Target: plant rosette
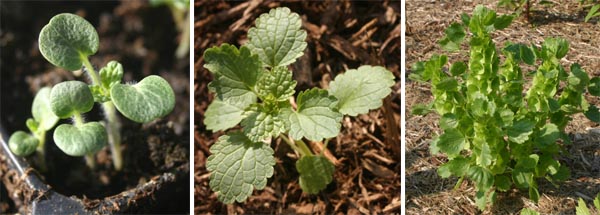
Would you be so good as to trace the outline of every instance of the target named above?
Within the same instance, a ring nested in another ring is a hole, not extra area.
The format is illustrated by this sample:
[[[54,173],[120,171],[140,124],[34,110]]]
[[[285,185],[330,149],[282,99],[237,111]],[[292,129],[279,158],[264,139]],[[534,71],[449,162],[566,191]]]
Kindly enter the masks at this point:
[[[296,162],[296,169],[300,175],[299,184],[303,191],[310,194],[316,194],[323,190],[332,182],[335,166],[322,153],[316,154],[309,149],[304,141],[325,142],[325,150],[330,139],[336,137],[342,128],[341,121],[344,115],[354,116],[367,113],[382,106],[382,99],[391,94],[391,87],[394,83],[394,75],[382,66],[361,66],[339,75],[329,84],[329,89],[315,88],[300,92],[294,99],[296,83],[288,66],[302,56],[307,45],[305,41],[307,34],[301,27],[302,23],[299,15],[291,12],[289,8],[281,7],[261,15],[248,33],[249,41],[240,47],[224,44],[207,49],[204,53],[205,66],[215,77],[209,84],[209,90],[215,94],[214,99],[205,112],[204,123],[207,129],[214,131],[226,131],[240,124],[241,130],[228,132],[220,137],[210,148],[211,155],[207,158],[206,167],[211,174],[209,185],[222,203],[244,202],[252,193],[254,189],[264,189],[268,179],[273,176],[276,158],[270,145],[273,140],[279,138],[289,145],[300,157]]]

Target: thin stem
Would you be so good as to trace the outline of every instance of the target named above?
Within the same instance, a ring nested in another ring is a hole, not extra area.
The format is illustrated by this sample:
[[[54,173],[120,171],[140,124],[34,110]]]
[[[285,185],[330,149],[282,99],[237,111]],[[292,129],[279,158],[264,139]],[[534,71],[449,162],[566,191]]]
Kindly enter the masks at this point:
[[[46,131],[42,129],[38,129],[38,131],[34,133],[39,142],[39,144],[36,150],[38,154],[37,159],[38,159],[39,167],[42,172],[45,172],[47,169],[45,162],[45,153],[44,149],[45,143],[45,139]]]
[[[309,156],[315,155],[312,152],[305,143],[304,141],[300,140],[295,140],[296,145],[298,145],[301,150],[304,151],[303,155],[311,155]]]
[[[183,58],[188,52],[189,54],[190,32],[189,23],[190,19],[189,14],[185,17],[185,22],[183,25],[183,31],[181,31],[180,40],[179,44],[176,50],[175,54],[177,58]]]
[[[455,185],[453,189],[453,190],[457,190],[460,186],[462,183],[464,179],[464,176],[461,176]]]
[[[92,83],[95,85],[102,86],[101,81],[101,80],[98,74],[95,70],[86,56],[81,56],[81,60],[82,60],[85,67],[88,71],[88,73],[92,80]]]
[[[305,155],[303,151],[298,148],[298,146],[296,146],[292,140],[289,140],[291,139],[287,137],[282,134],[280,134],[279,137],[285,141],[283,142],[285,142],[295,151],[301,154],[301,156],[304,156]]]
[[[84,120],[80,113],[77,113],[73,114],[73,121],[74,125],[78,127],[78,126],[82,126],[84,124]]]
[[[85,157],[86,165],[91,169],[95,169],[95,167],[96,167],[94,154],[89,154],[85,155]]]
[[[323,147],[320,153],[321,156],[323,156],[325,151],[327,150],[327,147],[330,139],[328,138],[326,139],[325,139]]]
[[[121,143],[120,128],[120,123],[118,117],[117,119],[116,110],[114,104],[110,101],[102,103],[103,109],[105,113],[105,117],[107,120],[107,125],[106,127],[109,141],[110,149],[112,153],[112,158],[114,167],[118,171],[122,169],[123,165],[122,155],[120,143]]]

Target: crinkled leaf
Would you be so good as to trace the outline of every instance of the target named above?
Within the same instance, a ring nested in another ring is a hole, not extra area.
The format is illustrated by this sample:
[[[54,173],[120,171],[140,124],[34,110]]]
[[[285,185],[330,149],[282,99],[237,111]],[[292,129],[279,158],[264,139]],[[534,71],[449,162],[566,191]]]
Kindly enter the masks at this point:
[[[31,154],[35,151],[38,146],[39,142],[39,140],[33,136],[25,132],[21,131],[17,131],[10,136],[9,141],[9,147],[10,149],[15,155],[20,156],[27,156]]]
[[[254,102],[246,100],[241,99],[240,101],[233,99],[227,101],[223,101],[216,97],[208,107],[205,113],[204,123],[207,129],[212,131],[225,130],[233,127],[242,121],[244,111],[249,105]]]
[[[234,203],[234,201],[241,202],[245,201],[252,193],[253,189],[263,189],[267,183],[267,179],[273,175],[273,167],[275,164],[274,151],[266,144],[253,142],[248,139],[244,134],[236,132],[221,136],[215,144],[210,149],[211,155],[207,158],[206,168],[211,172],[209,184],[212,190],[217,193],[217,198],[222,202],[226,204]]]
[[[252,52],[258,56],[263,63],[271,67],[286,66],[294,62],[298,57],[302,56],[307,44],[305,41],[307,35],[305,31],[301,29],[302,21],[299,15],[291,12],[289,8],[285,7],[272,9],[268,14],[263,14],[255,21],[256,26],[249,29],[248,34],[249,41],[246,45]]]
[[[55,129],[53,136],[54,141],[58,147],[60,149],[65,153],[71,156],[82,156],[95,153],[102,149],[107,143],[107,132],[103,125],[97,122],[90,122],[76,126],[68,124],[62,124]]]
[[[326,157],[318,155],[318,156],[310,156],[304,156],[296,162],[296,167],[300,175],[299,183],[303,191],[311,194],[315,194],[324,189],[332,181],[335,168],[334,166]]]
[[[379,66],[370,66],[366,65],[358,68],[349,70],[344,73],[337,76],[330,84],[329,93],[334,96],[339,100],[338,107],[341,113],[353,116],[366,113],[371,109],[379,108],[382,104],[382,99],[389,95],[391,91],[390,87],[394,85],[394,78],[393,74],[383,67]]]
[[[174,92],[168,82],[159,76],[152,75],[145,78],[138,83],[133,85],[121,84],[115,84],[111,89],[111,94],[112,100],[118,110],[127,118],[137,122],[143,123],[148,122],[167,115],[173,110],[175,103],[175,97]]]
[[[41,30],[39,38],[39,49],[43,56],[51,63],[56,66],[64,68],[68,70],[77,70],[81,68],[83,64],[82,59],[86,58],[90,55],[94,54],[98,50],[99,42],[98,34],[92,25],[84,19],[76,15],[67,13],[63,13],[55,16]]]
[[[477,166],[471,166],[467,174],[469,178],[471,178],[476,184],[478,190],[481,191],[486,191],[490,189],[494,183],[494,178],[491,172],[487,169]]]
[[[288,128],[290,129],[289,134],[295,139],[300,139],[304,137],[313,141],[320,141],[325,138],[329,138],[337,136],[341,127],[341,120],[343,115],[337,111],[337,100],[334,96],[329,96],[327,91],[316,88],[307,91],[301,92],[298,96],[297,104],[298,108],[296,111],[287,111],[288,118],[285,122],[289,123]]]
[[[437,145],[441,151],[445,153],[451,158],[453,158],[459,155],[463,148],[466,143],[466,141],[463,135],[456,129],[451,129],[444,131],[444,132],[439,138]]]
[[[45,88],[40,89],[36,95],[33,101],[32,106],[32,114],[34,118],[38,125],[37,128],[40,128],[46,131],[52,129],[58,121],[59,119],[54,113],[51,108],[50,96],[51,92],[51,88],[47,87],[43,87]]]
[[[50,94],[50,102],[51,108],[54,114],[60,118],[67,118],[71,117],[74,113],[85,113],[89,111],[93,108],[94,100],[91,92],[87,84],[79,81],[67,81],[58,84],[53,87]]]
[[[113,85],[118,84],[121,82],[123,75],[123,68],[121,64],[119,62],[115,61],[110,61],[106,66],[101,69],[100,69],[99,73],[103,87],[107,89],[110,89]]]
[[[282,118],[278,112],[271,112],[262,108],[258,108],[258,110],[247,113],[247,117],[242,120],[241,124],[243,128],[244,134],[252,141],[257,142],[265,140],[271,137],[277,137],[280,133],[285,132],[285,124]]]
[[[292,79],[292,72],[287,69],[287,67],[276,67],[271,71],[264,74],[258,82],[256,86],[256,90],[259,96],[264,100],[287,101],[290,97],[294,95],[297,82]]]

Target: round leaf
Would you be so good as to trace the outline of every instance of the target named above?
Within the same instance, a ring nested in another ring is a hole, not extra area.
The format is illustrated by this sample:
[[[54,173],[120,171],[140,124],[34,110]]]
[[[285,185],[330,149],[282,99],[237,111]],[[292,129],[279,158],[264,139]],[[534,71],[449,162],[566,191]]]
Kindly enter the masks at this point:
[[[43,56],[51,63],[56,66],[64,68],[68,70],[76,70],[81,68],[83,64],[82,59],[97,52],[99,44],[98,35],[93,26],[84,19],[76,15],[67,13],[63,13],[53,17],[47,25],[41,30],[39,38],[39,49]]]
[[[79,126],[75,126],[68,124],[62,124],[55,129],[53,137],[56,144],[62,151],[71,156],[82,156],[94,153],[103,148],[107,143],[107,133],[103,125],[97,122],[90,122]]]
[[[333,164],[329,160],[323,156],[305,156],[296,162],[296,167],[300,175],[299,183],[303,191],[311,194],[315,194],[324,189],[332,181],[335,168]]]
[[[32,114],[36,122],[40,124],[36,127],[47,131],[51,129],[57,123],[59,119],[54,113],[51,108],[50,101],[50,96],[51,88],[47,87],[44,87],[37,93],[34,99],[32,106]]]
[[[117,109],[126,117],[134,121],[142,123],[148,122],[166,115],[173,110],[175,103],[175,96],[173,90],[167,81],[158,76],[153,75],[145,78],[135,85],[115,84],[111,89],[111,97]]]
[[[26,156],[32,154],[36,149],[39,143],[38,139],[22,131],[18,131],[14,133],[13,133],[9,139],[9,147],[12,152],[16,155],[21,156]]]
[[[68,81],[57,84],[53,87],[50,94],[50,102],[51,108],[55,115],[61,118],[67,118],[71,117],[74,113],[84,113],[89,111],[93,108],[94,100],[91,92],[87,84],[79,81]]]

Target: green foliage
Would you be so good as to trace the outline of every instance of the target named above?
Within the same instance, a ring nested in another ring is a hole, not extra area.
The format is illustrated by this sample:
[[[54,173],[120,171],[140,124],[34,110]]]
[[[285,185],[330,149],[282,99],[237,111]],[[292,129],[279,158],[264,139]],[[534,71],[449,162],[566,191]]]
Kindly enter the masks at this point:
[[[134,121],[142,123],[149,122],[155,119],[160,118],[168,114],[173,110],[175,103],[175,96],[173,91],[168,82],[159,76],[152,75],[143,79],[138,83],[134,85],[120,84],[114,84],[111,89],[111,98],[117,109],[126,117]]]
[[[540,215],[540,213],[532,209],[526,208],[525,208],[521,210],[520,215]]]
[[[87,84],[79,81],[67,81],[58,84],[53,87],[50,95],[51,105],[52,110],[57,117],[64,118],[68,118],[74,115],[89,112],[93,108],[94,100],[91,92]]]
[[[90,55],[92,55],[98,51],[99,41],[98,35],[93,26],[83,18],[73,14],[63,13],[53,17],[47,25],[41,30],[39,38],[39,47],[42,54],[47,60],[56,66],[64,68],[68,70],[77,70],[81,68],[83,64],[82,58],[86,58]]]
[[[579,198],[577,207],[576,208],[576,214],[579,215],[590,215],[592,214],[590,210],[587,206],[585,202],[582,198]],[[600,193],[594,198],[593,203],[593,204],[596,210],[596,212],[600,212]]]
[[[448,155],[449,161],[438,169],[439,175],[444,178],[452,176],[465,177],[473,181],[477,187],[476,204],[482,210],[495,199],[495,190],[506,191],[514,184],[518,188],[528,190],[531,199],[537,203],[540,196],[536,180],[541,177],[553,182],[564,180],[569,177],[569,170],[555,159],[562,154],[560,142],[569,143],[568,135],[563,131],[574,113],[584,113],[592,120],[597,114],[597,108],[589,105],[583,96],[587,89],[592,95],[596,87],[595,83],[578,64],[571,65],[569,73],[559,62],[569,51],[569,45],[566,40],[549,38],[539,47],[507,43],[504,49],[498,50],[489,33],[507,27],[513,19],[511,15],[497,15],[494,11],[478,5],[473,12],[472,17],[463,16],[463,24],[452,24],[441,44],[443,48],[454,47],[459,50],[463,35],[469,35],[467,44],[470,56],[468,63],[458,62],[451,64],[449,72],[444,69],[449,59],[444,55],[434,55],[427,61],[416,64],[411,78],[421,81],[428,81],[431,85],[431,91],[434,97],[432,104],[416,106],[412,113],[426,113],[430,108],[441,116],[439,123],[444,132],[432,142],[430,147],[433,154],[440,152]],[[520,68],[521,63],[534,65],[539,62],[537,71],[533,72],[531,83],[526,83],[525,75]],[[467,29],[471,34],[460,33]]]
[[[36,148],[38,147],[39,141],[38,139],[33,136],[28,134],[28,133],[21,131],[17,131],[10,136],[9,141],[9,147],[12,152],[16,155],[21,156],[26,156],[35,152]]]
[[[274,163],[273,150],[268,146],[271,141],[279,137],[301,156],[295,165],[300,175],[300,186],[306,192],[313,194],[320,192],[333,180],[334,165],[322,155],[314,155],[303,140],[326,141],[338,135],[341,128],[341,121],[344,114],[355,116],[380,107],[383,98],[390,94],[394,79],[392,73],[380,66],[362,66],[357,69],[349,70],[335,78],[330,84],[329,90],[315,88],[299,92],[295,104],[293,98],[297,82],[292,79],[292,72],[286,67],[303,54],[306,44],[306,32],[302,30],[300,17],[286,8],[277,8],[255,20],[257,25],[249,30],[249,42],[238,48],[229,44],[225,44],[207,49],[204,53],[205,66],[215,77],[209,85],[209,90],[215,93],[215,98],[206,110],[204,122],[207,129],[215,131],[230,129],[241,123],[241,131],[230,132],[220,137],[218,142],[210,148],[212,155],[208,158],[207,167],[211,174],[210,186],[213,191],[217,192],[219,200],[225,203],[242,202],[251,194],[253,189],[261,189],[265,187],[268,178],[272,176]]]
[[[107,142],[107,133],[103,125],[97,122],[87,122],[89,123],[72,125],[68,124],[63,124],[57,127],[54,132],[54,140],[59,149],[71,156],[82,156],[95,153],[103,148]]]
[[[47,131],[53,128],[56,123],[58,122],[59,118],[52,112],[50,104],[50,98],[51,88],[45,87],[41,89],[36,95],[32,104],[32,115],[34,118],[34,122],[38,124],[37,128]]]
[[[585,22],[587,22],[592,18],[599,16],[600,16],[600,12],[597,11],[600,9],[600,4],[596,4],[592,6],[588,12],[585,18]]]

